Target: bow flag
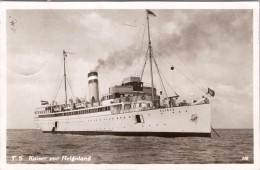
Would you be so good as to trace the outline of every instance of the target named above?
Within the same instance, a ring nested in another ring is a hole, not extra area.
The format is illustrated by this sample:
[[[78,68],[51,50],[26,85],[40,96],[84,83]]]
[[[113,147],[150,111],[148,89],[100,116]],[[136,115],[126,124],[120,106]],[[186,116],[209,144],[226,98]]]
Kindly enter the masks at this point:
[[[148,10],[146,10],[148,15],[151,15],[155,17],[157,16],[151,11],[147,9]]]
[[[41,105],[48,105],[49,104],[48,101],[45,101],[41,100]]]
[[[215,91],[209,88],[208,89],[208,94],[210,94],[213,98],[215,95]]]

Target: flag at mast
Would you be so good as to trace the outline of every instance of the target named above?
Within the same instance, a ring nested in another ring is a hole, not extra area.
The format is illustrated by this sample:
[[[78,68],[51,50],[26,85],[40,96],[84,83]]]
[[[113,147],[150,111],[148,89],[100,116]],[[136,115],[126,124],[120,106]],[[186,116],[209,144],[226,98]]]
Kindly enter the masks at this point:
[[[63,52],[64,57],[67,57],[67,54],[64,49]]]
[[[147,9],[146,11],[148,15],[151,15],[155,17],[157,16],[151,11]]]

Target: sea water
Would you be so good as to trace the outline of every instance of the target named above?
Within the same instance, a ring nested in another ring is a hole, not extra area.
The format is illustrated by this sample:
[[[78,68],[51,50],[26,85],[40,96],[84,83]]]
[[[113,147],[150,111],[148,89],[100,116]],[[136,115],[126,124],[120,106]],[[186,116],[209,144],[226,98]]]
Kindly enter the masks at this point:
[[[216,130],[220,137],[216,136],[212,131],[212,138],[198,137],[181,137],[171,138],[146,136],[148,137],[114,136],[109,135],[97,136],[93,136],[66,134],[59,134],[43,133],[39,130],[28,130],[7,130],[7,164],[43,164],[47,163],[52,164],[214,164],[253,163],[253,129],[218,129]]]

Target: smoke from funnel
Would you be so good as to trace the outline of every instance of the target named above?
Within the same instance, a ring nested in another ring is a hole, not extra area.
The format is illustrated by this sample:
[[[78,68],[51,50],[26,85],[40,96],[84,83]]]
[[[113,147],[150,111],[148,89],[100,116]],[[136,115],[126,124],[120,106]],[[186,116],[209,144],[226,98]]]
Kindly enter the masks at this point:
[[[134,61],[134,60],[138,57],[134,55],[135,51],[132,45],[126,49],[120,51],[116,51],[112,53],[110,53],[108,57],[105,59],[98,59],[98,62],[94,70],[96,71],[103,70],[110,70],[118,69],[123,70],[132,65]]]

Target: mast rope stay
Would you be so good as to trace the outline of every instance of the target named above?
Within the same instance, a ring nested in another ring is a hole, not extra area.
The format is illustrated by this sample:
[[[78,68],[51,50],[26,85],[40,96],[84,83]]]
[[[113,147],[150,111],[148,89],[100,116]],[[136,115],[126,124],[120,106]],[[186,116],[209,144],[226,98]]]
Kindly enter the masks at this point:
[[[169,87],[175,94],[177,96],[179,96],[177,92],[175,92],[177,91],[173,89],[165,77],[162,75],[162,77],[165,81]]]
[[[56,93],[54,97],[53,96],[52,101],[55,101],[59,91],[61,87],[61,85],[63,81],[64,78],[62,77],[59,82],[59,85],[57,87]]]
[[[196,82],[191,79],[182,72],[179,68],[175,66],[176,70],[180,72],[184,77],[192,83],[203,92],[206,93],[207,93],[207,91],[196,83]],[[165,60],[167,64],[174,65],[162,55],[161,56],[160,53],[157,51],[155,50],[153,51],[157,52],[158,55],[159,53],[159,56],[164,60],[161,61],[164,61]]]
[[[56,94],[52,97],[52,101],[55,101],[59,91],[64,77],[61,77],[57,84],[57,87],[54,94]],[[60,69],[61,71],[61,67],[63,60],[63,58],[61,58]]]
[[[155,59],[154,55],[153,54],[153,50],[152,52],[152,57],[154,61],[155,65],[157,69],[158,74],[161,86],[162,86],[162,90],[163,89],[166,96],[168,98],[167,92],[164,85],[160,72],[159,68]]]
[[[164,76],[163,74],[160,74],[163,79],[167,84],[169,87],[173,92],[173,94],[174,92],[176,96],[179,96],[177,92],[176,93],[176,89],[175,91],[170,84]],[[156,52],[157,52],[155,49],[153,50]],[[166,62],[164,62],[167,64],[170,64]],[[162,61],[164,61],[163,59]]]
[[[207,91],[201,84],[201,83],[197,78],[190,70],[184,63],[181,59],[176,53],[174,49],[170,47],[172,46],[168,45],[172,43],[169,43],[165,41],[163,41],[167,43],[165,43],[169,48],[170,49],[174,50],[172,51],[173,53],[177,58],[180,62],[192,76],[196,81],[197,79],[198,86],[200,86],[200,89],[205,93],[207,93]],[[161,35],[160,31],[158,31],[160,37],[162,37],[162,33]],[[191,82],[195,83],[197,82],[193,81]]]
[[[142,79],[145,67],[146,63],[148,59],[148,47],[146,53],[144,63],[142,67],[140,77],[140,81],[142,81]],[[139,93],[133,102],[135,106],[136,102],[137,103],[138,96],[140,96],[140,95]]]
[[[75,99],[75,96],[72,89],[71,82],[69,77],[72,77],[70,76],[69,67],[67,66],[67,62],[66,64],[67,71],[68,77],[67,75],[68,85],[69,85],[72,96],[73,99]]]
[[[141,70],[140,79],[142,82],[142,76],[143,78],[144,71],[146,64],[146,63],[148,59],[148,49],[149,51],[148,47],[145,55],[145,60]]]
[[[137,60],[139,63],[139,59],[140,59],[143,52],[143,48],[144,44],[143,42],[144,40],[144,36],[146,28],[146,21],[145,23],[146,19],[144,19],[143,29],[143,33],[142,38],[141,45],[138,52],[138,49],[135,51],[135,58],[137,55]],[[142,27],[141,27],[137,35],[139,34],[139,33],[142,29]],[[139,43],[136,44],[138,44],[137,47],[137,49],[139,47]]]

